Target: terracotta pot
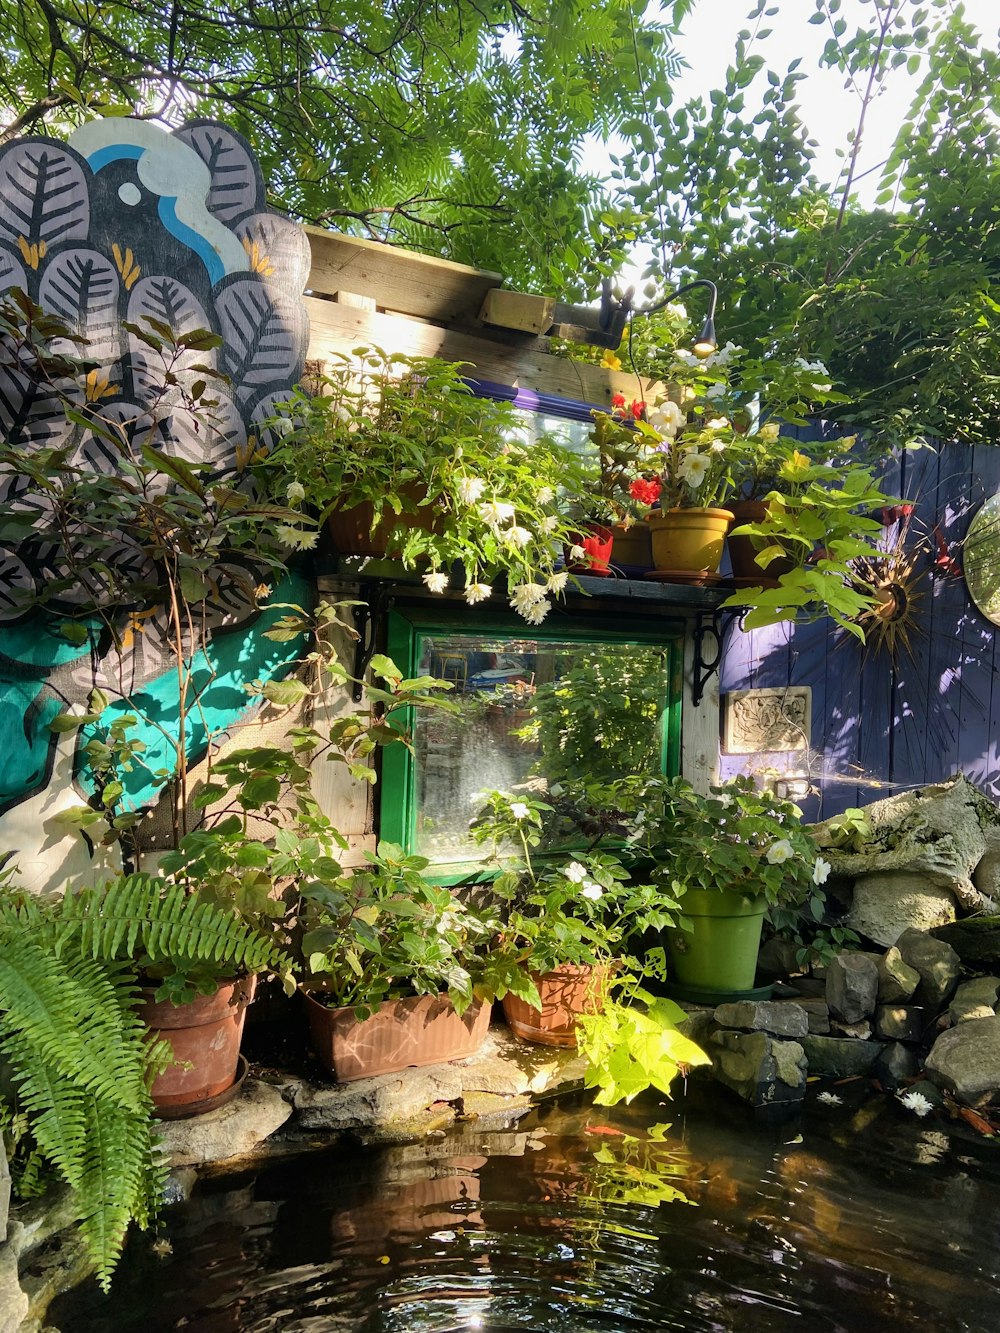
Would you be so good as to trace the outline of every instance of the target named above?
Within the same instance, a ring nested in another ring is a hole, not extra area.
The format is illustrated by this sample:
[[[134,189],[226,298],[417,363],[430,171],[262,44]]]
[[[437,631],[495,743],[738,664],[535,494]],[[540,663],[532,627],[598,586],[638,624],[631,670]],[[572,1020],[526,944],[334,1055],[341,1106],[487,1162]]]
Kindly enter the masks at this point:
[[[475,1054],[486,1038],[492,1009],[489,1003],[473,1004],[460,1017],[446,995],[426,995],[385,1002],[367,1019],[358,1020],[353,1008],[328,1008],[304,991],[313,1048],[323,1065],[341,1082],[399,1071],[406,1068],[455,1060]]]
[[[417,528],[429,532],[439,531],[440,523],[433,506],[419,506],[416,513],[404,512],[397,515],[387,506],[382,508],[379,526],[372,532],[375,510],[372,504],[366,501],[354,506],[332,510],[327,519],[327,530],[337,552],[343,555],[384,557],[402,545],[407,530]],[[400,494],[418,506],[427,496],[426,487],[419,483],[408,483],[400,488]]]
[[[165,1108],[192,1107],[190,1114],[196,1114],[200,1103],[224,1093],[236,1080],[240,1046],[247,1009],[255,993],[256,977],[250,976],[222,984],[213,995],[199,996],[187,1003],[176,1005],[169,1001],[154,1001],[155,988],[143,989],[138,1012],[155,1037],[165,1039],[173,1049],[174,1060],[153,1082],[151,1093],[154,1105]]]
[[[606,525],[595,523],[588,525],[586,530],[577,535],[573,544],[581,546],[585,553],[585,559],[571,562],[567,554],[566,567],[569,572],[581,575],[604,577],[610,575],[610,563],[614,542],[614,531]]]
[[[640,574],[652,568],[651,538],[649,524],[643,521],[638,521],[627,528],[620,524],[614,527],[614,542],[613,551],[615,568],[626,574]]]
[[[731,510],[716,508],[678,508],[659,513],[651,513],[647,520],[650,527],[654,569],[659,571],[695,573],[705,571],[714,572],[718,570],[724,548],[725,536],[733,518]]]
[[[532,973],[542,1004],[541,1010],[537,1010],[520,998],[509,994],[503,998],[504,1016],[517,1037],[537,1044],[573,1048],[577,1046],[576,1023],[580,1014],[596,1012],[607,997],[608,968],[565,964],[545,974]]]
[[[779,558],[770,562],[765,569],[758,564],[756,558],[757,553],[764,545],[762,539],[746,535],[734,535],[730,532],[726,539],[733,578],[744,586],[759,585],[769,589],[778,586],[779,576],[795,568],[797,563],[793,557]],[[767,512],[767,503],[762,500],[742,500],[731,503],[735,526],[763,521]]]

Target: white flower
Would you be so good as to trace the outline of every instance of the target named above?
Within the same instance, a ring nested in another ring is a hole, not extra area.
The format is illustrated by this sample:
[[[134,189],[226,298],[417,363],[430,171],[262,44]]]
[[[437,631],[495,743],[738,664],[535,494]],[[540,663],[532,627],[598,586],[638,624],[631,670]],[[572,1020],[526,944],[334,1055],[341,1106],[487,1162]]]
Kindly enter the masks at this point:
[[[714,384],[707,387],[705,391],[705,395],[706,399],[712,400],[725,397],[727,393],[727,387],[723,384]]]
[[[724,440],[714,440],[710,447],[710,453],[717,454],[722,454],[726,452],[727,444]]]
[[[525,609],[544,600],[547,589],[543,584],[528,582],[516,585],[511,591],[510,605],[522,615]]]
[[[283,545],[296,550],[309,550],[316,546],[319,535],[318,531],[309,532],[287,525],[278,524],[275,529],[276,536]]]
[[[572,861],[563,871],[564,876],[573,883],[582,884],[587,878],[587,872],[585,867],[578,862]]]
[[[565,588],[568,581],[568,575],[565,571],[561,571],[552,575],[548,578],[546,587],[549,592],[557,594],[562,592]]]
[[[470,505],[478,501],[485,489],[486,483],[482,479],[475,477],[463,477],[458,480],[457,487],[458,498],[463,504]]]
[[[704,481],[709,468],[709,460],[695,449],[685,455],[678,468],[678,477],[693,490],[698,490]]]
[[[586,552],[584,548],[577,544],[570,546],[568,553],[570,560],[575,561],[581,560],[586,556]]]
[[[728,418],[722,416],[713,418],[706,423],[706,429],[719,430],[727,428],[730,424]]]
[[[508,540],[516,546],[522,549],[530,544],[533,540],[533,534],[527,529],[516,525],[511,527],[505,535]]]
[[[595,881],[587,880],[583,882],[580,892],[581,896],[592,901],[598,901],[603,895],[603,889]]]
[[[691,367],[696,366],[701,364],[701,359],[692,352],[683,349],[679,349],[674,352],[675,361],[683,365]]]
[[[559,524],[558,516],[550,515],[542,518],[539,523],[539,531],[544,534],[550,534],[556,530]]]
[[[551,602],[544,600],[533,604],[521,613],[528,624],[533,625],[540,625],[543,621],[548,613],[551,609]]]
[[[733,803],[733,798],[731,794],[725,792],[717,795],[716,800],[725,808],[730,808]]]
[[[667,304],[664,313],[676,318],[687,319],[687,310],[685,305],[680,302],[672,302]]]
[[[293,505],[303,501],[305,498],[305,489],[299,482],[290,482],[286,490],[286,498],[289,504]]]
[[[468,605],[474,605],[489,598],[492,593],[492,586],[482,583],[472,583],[467,586],[465,592],[465,600]]]
[[[686,419],[684,412],[675,402],[669,400],[653,408],[648,417],[649,424],[661,435],[667,435],[672,437],[684,426]]]
[[[817,1101],[823,1104],[831,1106],[838,1106],[842,1104],[842,1099],[838,1094],[826,1091],[818,1093]]]
[[[433,593],[440,593],[444,592],[448,585],[449,579],[447,574],[441,571],[436,570],[423,575],[423,581],[429,590]]]
[[[901,1104],[907,1109],[912,1111],[919,1117],[924,1117],[933,1110],[933,1104],[927,1097],[918,1092],[910,1091],[900,1097]]]
[[[812,878],[815,885],[821,885],[826,882],[832,868],[830,863],[821,857],[817,857],[814,865]]]
[[[515,512],[514,505],[504,502],[493,501],[481,504],[478,509],[483,519],[490,527],[497,528],[502,524],[513,519]]]
[[[790,842],[786,839],[781,839],[774,842],[768,849],[766,853],[766,860],[773,865],[781,865],[794,857],[794,851]]]
[[[546,485],[539,488],[536,497],[538,504],[549,504],[555,497],[555,490],[550,486]]]
[[[515,819],[522,820],[526,818],[530,813],[529,808],[524,802],[513,802],[510,806],[510,813]]]

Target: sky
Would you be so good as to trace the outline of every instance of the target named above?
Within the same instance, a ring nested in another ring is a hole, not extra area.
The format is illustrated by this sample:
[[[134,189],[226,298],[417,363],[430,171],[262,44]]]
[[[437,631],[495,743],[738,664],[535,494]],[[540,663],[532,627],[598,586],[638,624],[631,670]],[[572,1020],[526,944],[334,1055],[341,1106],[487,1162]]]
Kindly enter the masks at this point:
[[[804,121],[818,142],[816,173],[821,179],[834,180],[840,169],[836,148],[846,149],[848,131],[856,125],[859,107],[858,94],[844,89],[842,75],[818,67],[819,56],[829,33],[827,27],[807,22],[816,9],[812,0],[774,0],[780,12],[769,21],[773,33],[755,48],[776,71],[783,73],[791,59],[802,56],[801,70],[809,74],[797,87]],[[676,86],[676,96],[681,102],[722,85],[738,31],[745,27],[751,0],[699,0],[674,45],[689,65]],[[884,92],[869,111],[862,148],[861,171],[884,160],[921,74],[910,76],[904,68],[891,72]],[[999,0],[965,0],[965,17],[997,46],[1000,11]],[[848,34],[871,19],[872,5],[861,0],[844,0],[838,15],[846,20]],[[862,205],[871,205],[877,188],[877,171],[859,181],[857,194]]]

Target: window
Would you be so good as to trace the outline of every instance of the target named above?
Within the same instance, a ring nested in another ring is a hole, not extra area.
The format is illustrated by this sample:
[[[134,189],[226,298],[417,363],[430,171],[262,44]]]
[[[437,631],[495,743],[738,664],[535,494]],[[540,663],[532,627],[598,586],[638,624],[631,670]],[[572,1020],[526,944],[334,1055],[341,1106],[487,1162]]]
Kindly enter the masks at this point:
[[[674,620],[651,618],[633,632],[602,616],[552,614],[543,626],[527,632],[523,621],[510,616],[416,606],[389,613],[388,653],[408,675],[425,674],[452,681],[455,716],[416,715],[412,724],[412,750],[393,746],[384,754],[380,835],[429,858],[438,869],[459,871],[484,854],[468,839],[468,822],[478,806],[477,794],[490,789],[539,788],[584,773],[596,782],[642,772],[673,774],[679,771],[681,626]]]

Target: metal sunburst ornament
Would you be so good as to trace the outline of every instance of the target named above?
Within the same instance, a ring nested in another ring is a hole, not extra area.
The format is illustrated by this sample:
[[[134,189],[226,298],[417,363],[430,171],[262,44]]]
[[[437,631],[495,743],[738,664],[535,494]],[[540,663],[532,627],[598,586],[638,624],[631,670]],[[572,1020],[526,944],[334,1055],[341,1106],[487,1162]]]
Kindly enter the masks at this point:
[[[874,549],[870,556],[859,557],[852,562],[852,577],[856,589],[873,597],[874,605],[854,618],[864,633],[866,650],[895,659],[901,648],[912,658],[911,638],[923,632],[918,620],[917,609],[926,596],[927,558],[931,550],[928,538],[921,536],[913,540],[910,529],[914,508],[913,504],[901,504],[883,512],[883,519],[895,524],[895,531],[885,546]]]

